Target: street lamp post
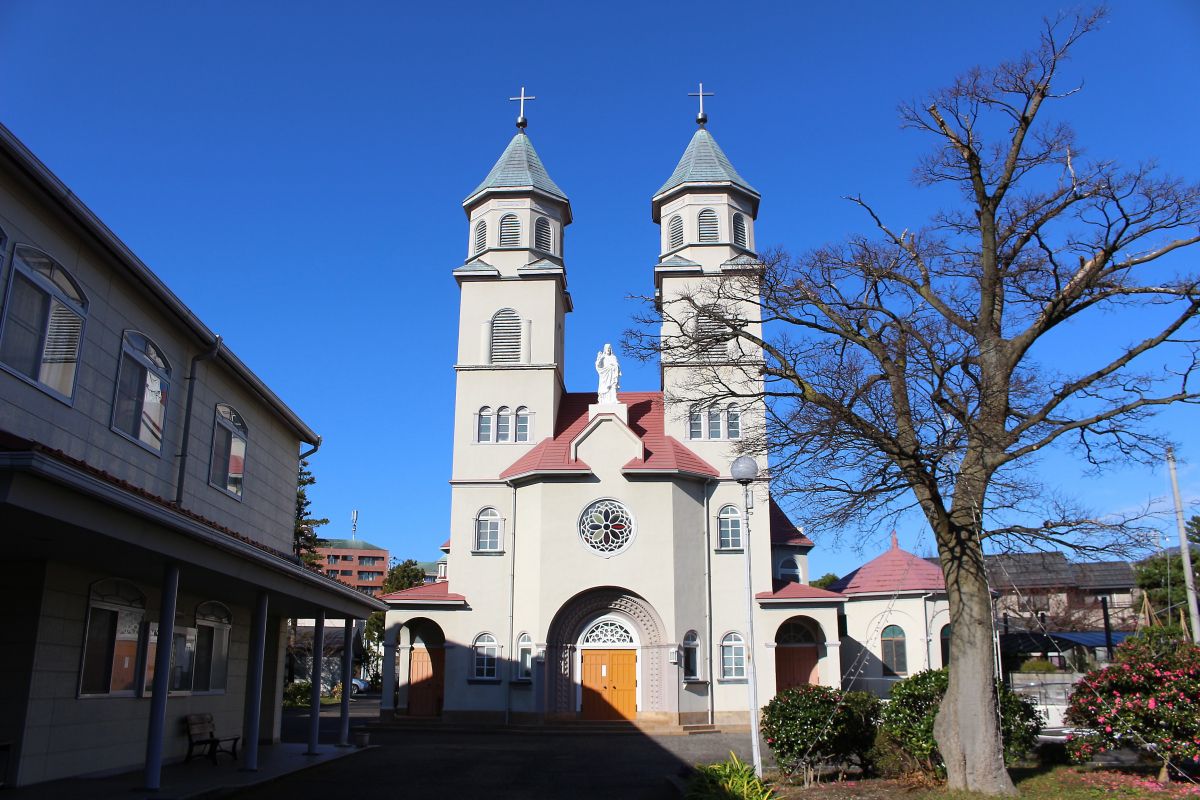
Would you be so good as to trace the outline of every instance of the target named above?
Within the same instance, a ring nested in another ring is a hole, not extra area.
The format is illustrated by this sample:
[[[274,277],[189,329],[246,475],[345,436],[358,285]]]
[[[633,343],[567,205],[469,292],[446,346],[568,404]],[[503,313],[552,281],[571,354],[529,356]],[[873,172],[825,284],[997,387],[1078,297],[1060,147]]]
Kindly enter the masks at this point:
[[[730,467],[732,477],[742,486],[745,515],[744,545],[745,553],[745,583],[747,607],[747,682],[749,698],[752,753],[753,764],[756,775],[761,778],[763,773],[760,747],[759,710],[757,695],[756,666],[754,643],[754,603],[751,560],[750,523],[749,519],[753,503],[751,484],[758,477],[759,469],[754,459],[748,456],[741,456],[734,460]]]

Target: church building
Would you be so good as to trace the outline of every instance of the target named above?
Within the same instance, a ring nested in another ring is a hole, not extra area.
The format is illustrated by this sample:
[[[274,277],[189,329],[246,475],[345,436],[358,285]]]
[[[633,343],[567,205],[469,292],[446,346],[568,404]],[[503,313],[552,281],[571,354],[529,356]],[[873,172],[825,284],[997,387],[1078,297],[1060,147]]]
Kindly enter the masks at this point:
[[[770,498],[764,478],[739,483],[730,472],[740,438],[764,422],[761,404],[730,402],[701,406],[679,400],[699,369],[758,382],[757,371],[743,368],[762,354],[731,353],[717,346],[661,365],[662,385],[653,391],[624,391],[617,358],[606,345],[596,354],[597,393],[565,390],[564,335],[572,305],[563,243],[572,220],[571,202],[541,162],[520,117],[517,132],[481,183],[465,198],[467,258],[452,274],[460,289],[450,525],[446,579],[380,597],[388,603],[382,713],[486,722],[533,722],[541,720],[630,720],[643,725],[740,724],[749,721],[748,665],[755,664],[761,704],[782,688],[803,683],[841,685],[839,618],[846,596],[808,585],[811,542]],[[730,275],[756,276],[755,225],[761,195],[737,171],[706,127],[704,116],[667,181],[651,198],[652,220],[661,227],[660,254],[645,276],[665,309]],[[737,309],[748,326],[760,326],[755,307]],[[753,629],[748,624],[748,580],[753,594]],[[761,452],[753,459],[763,473],[768,459]],[[662,336],[679,332],[666,320]]]

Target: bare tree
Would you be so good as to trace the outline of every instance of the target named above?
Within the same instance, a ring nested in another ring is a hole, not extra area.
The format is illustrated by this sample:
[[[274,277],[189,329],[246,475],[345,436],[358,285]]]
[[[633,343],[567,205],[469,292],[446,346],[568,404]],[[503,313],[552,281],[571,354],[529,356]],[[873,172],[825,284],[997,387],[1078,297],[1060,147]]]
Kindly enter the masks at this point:
[[[948,591],[953,632],[950,685],[937,717],[936,735],[952,787],[1000,795],[1016,791],[1003,765],[993,683],[992,612],[983,558],[983,540],[994,536],[1025,545],[1100,549],[1126,541],[1139,516],[1098,518],[1042,486],[1029,466],[1044,447],[1070,445],[1089,466],[1158,458],[1165,442],[1143,423],[1167,404],[1200,402],[1195,376],[1198,357],[1195,322],[1200,306],[1197,275],[1167,274],[1168,254],[1199,242],[1200,187],[1158,175],[1152,164],[1130,168],[1084,156],[1067,124],[1045,121],[1044,105],[1073,95],[1054,84],[1062,60],[1104,15],[1104,11],[1047,21],[1037,49],[1008,64],[972,70],[922,103],[901,106],[904,125],[931,137],[936,144],[915,170],[918,185],[948,185],[961,191],[962,203],[917,229],[891,226],[864,198],[854,196],[874,231],[794,257],[780,251],[763,255],[759,267],[697,283],[686,294],[650,305],[624,342],[629,353],[670,363],[728,354],[728,362],[694,370],[672,399],[701,405],[720,398],[765,399],[767,423],[742,443],[747,452],[770,450],[774,488],[802,508],[810,531],[874,524],[915,505],[934,533]],[[1060,328],[1108,311],[1131,331],[1152,325],[1117,352],[1076,352],[1065,369],[1040,364]],[[758,309],[767,331],[747,322],[746,306]]]

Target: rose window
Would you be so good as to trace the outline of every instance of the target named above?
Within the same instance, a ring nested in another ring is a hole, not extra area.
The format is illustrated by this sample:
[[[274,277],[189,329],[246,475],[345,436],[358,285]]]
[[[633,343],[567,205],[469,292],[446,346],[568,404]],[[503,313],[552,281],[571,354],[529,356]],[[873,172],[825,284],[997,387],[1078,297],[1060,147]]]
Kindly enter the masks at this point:
[[[634,523],[631,513],[621,504],[612,500],[600,500],[590,505],[580,517],[580,534],[583,541],[589,548],[602,555],[611,555],[619,552],[626,548],[634,535]]]

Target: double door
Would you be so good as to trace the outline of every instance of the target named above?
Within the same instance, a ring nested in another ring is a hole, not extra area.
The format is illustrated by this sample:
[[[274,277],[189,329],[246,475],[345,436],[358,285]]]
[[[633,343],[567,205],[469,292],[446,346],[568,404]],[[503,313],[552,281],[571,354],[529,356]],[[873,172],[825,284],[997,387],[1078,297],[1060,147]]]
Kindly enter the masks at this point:
[[[584,649],[582,653],[582,718],[586,720],[633,720],[636,716],[636,651],[632,649]]]

